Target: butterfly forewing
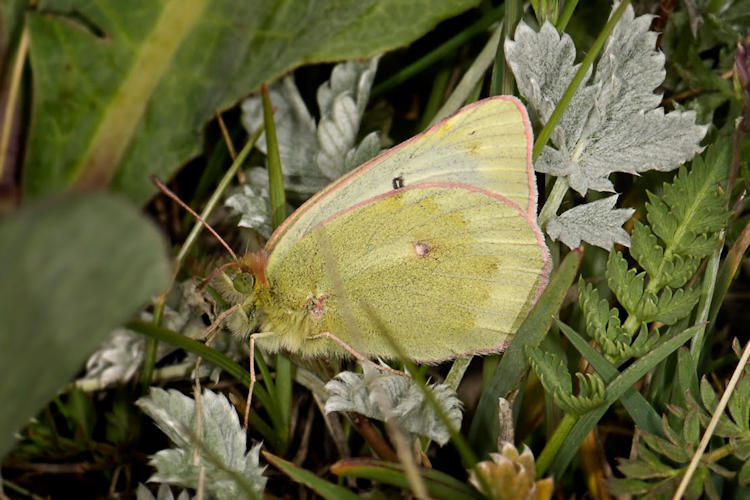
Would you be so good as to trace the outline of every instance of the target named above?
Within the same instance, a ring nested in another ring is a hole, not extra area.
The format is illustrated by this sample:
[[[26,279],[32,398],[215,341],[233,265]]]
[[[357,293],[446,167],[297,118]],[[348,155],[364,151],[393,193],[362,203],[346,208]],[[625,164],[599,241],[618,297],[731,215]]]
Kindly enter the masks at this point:
[[[470,105],[421,134],[382,154],[334,182],[312,197],[280,226],[269,242],[270,260],[279,259],[304,235],[313,227],[352,206],[392,190],[429,183],[458,183],[477,187],[503,196],[521,208],[530,219],[535,218],[537,193],[531,163],[532,134],[525,109],[515,97],[497,96]]]

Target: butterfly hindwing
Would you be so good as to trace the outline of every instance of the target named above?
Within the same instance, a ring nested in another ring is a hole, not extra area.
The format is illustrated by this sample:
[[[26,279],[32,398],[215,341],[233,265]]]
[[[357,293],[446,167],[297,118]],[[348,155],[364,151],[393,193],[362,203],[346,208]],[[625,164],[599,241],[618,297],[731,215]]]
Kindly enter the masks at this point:
[[[329,340],[311,338],[327,330],[365,356],[395,356],[386,336],[396,341],[410,359],[435,362],[470,353],[486,353],[501,350],[527,314],[546,282],[550,260],[542,237],[526,210],[503,196],[468,185],[449,183],[428,183],[389,191],[354,205],[318,223],[287,249],[280,259],[270,262],[266,271],[276,304],[269,310],[266,327],[274,331],[299,332],[288,336],[281,335],[265,340],[266,347],[274,350],[282,347],[308,355],[335,352],[340,349]]]

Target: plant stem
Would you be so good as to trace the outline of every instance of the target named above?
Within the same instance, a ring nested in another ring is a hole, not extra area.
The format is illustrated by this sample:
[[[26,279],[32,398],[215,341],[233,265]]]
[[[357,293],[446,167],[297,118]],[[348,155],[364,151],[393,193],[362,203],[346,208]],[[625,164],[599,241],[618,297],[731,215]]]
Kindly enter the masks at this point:
[[[20,38],[13,65],[7,99],[3,117],[2,130],[0,134],[0,179],[2,179],[5,173],[5,163],[8,157],[8,146],[13,126],[13,120],[16,115],[15,111],[17,107],[18,93],[28,50],[29,44],[29,27],[25,26]]]
[[[287,215],[286,210],[286,202],[284,189],[283,176],[275,125],[273,118],[273,110],[269,95],[265,83],[261,88],[264,116],[264,121],[266,136],[269,185],[269,192],[271,211],[272,227],[275,229],[283,222]]]
[[[387,79],[373,88],[371,95],[373,99],[413,77],[439,61],[449,56],[457,49],[476,36],[484,32],[494,23],[502,19],[505,8],[504,5],[500,5],[485,15],[475,23],[463,31],[459,33],[432,51]]]
[[[568,190],[569,184],[566,177],[556,177],[551,191],[539,215],[538,220],[540,227],[545,228],[548,222],[554,217]]]
[[[547,443],[536,461],[537,478],[541,478],[550,466],[562,445],[565,441],[568,435],[578,420],[576,416],[566,413],[560,422],[554,433]]]
[[[698,309],[698,314],[695,321],[696,324],[704,323],[708,321],[715,288],[718,276],[721,257],[725,239],[725,231],[721,231],[719,238],[720,243],[714,251],[707,264],[703,280],[703,288]],[[705,335],[706,327],[704,326],[696,332],[691,341],[690,350],[690,354],[697,374],[698,364],[705,340]]]

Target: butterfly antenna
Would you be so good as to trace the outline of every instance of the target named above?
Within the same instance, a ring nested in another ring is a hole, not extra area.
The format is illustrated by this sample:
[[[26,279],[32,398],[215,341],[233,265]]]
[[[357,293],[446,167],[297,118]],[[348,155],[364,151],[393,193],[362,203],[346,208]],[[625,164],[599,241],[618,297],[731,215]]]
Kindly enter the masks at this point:
[[[200,284],[196,287],[197,291],[201,291],[209,283],[221,272],[228,268],[233,267],[240,266],[240,262],[234,261],[223,264],[216,269],[211,272],[210,275],[200,282]]]
[[[204,219],[185,203],[172,191],[156,176],[152,174],[151,179],[153,183],[166,195],[177,203],[206,227],[211,234],[220,242],[236,262],[238,260],[237,256],[231,248],[225,241]]]

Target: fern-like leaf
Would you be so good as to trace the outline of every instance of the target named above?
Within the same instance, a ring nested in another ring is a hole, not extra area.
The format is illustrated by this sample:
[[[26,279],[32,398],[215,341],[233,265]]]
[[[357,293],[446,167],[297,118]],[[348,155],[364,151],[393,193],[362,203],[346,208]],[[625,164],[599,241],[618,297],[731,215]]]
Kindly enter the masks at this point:
[[[550,395],[555,403],[565,412],[574,415],[581,415],[602,404],[606,398],[606,390],[604,382],[596,373],[581,374],[575,373],[579,383],[579,395],[574,394],[571,378],[564,361],[553,352],[544,352],[540,349],[535,347],[527,347],[526,352],[530,365],[542,384],[546,393]]]

